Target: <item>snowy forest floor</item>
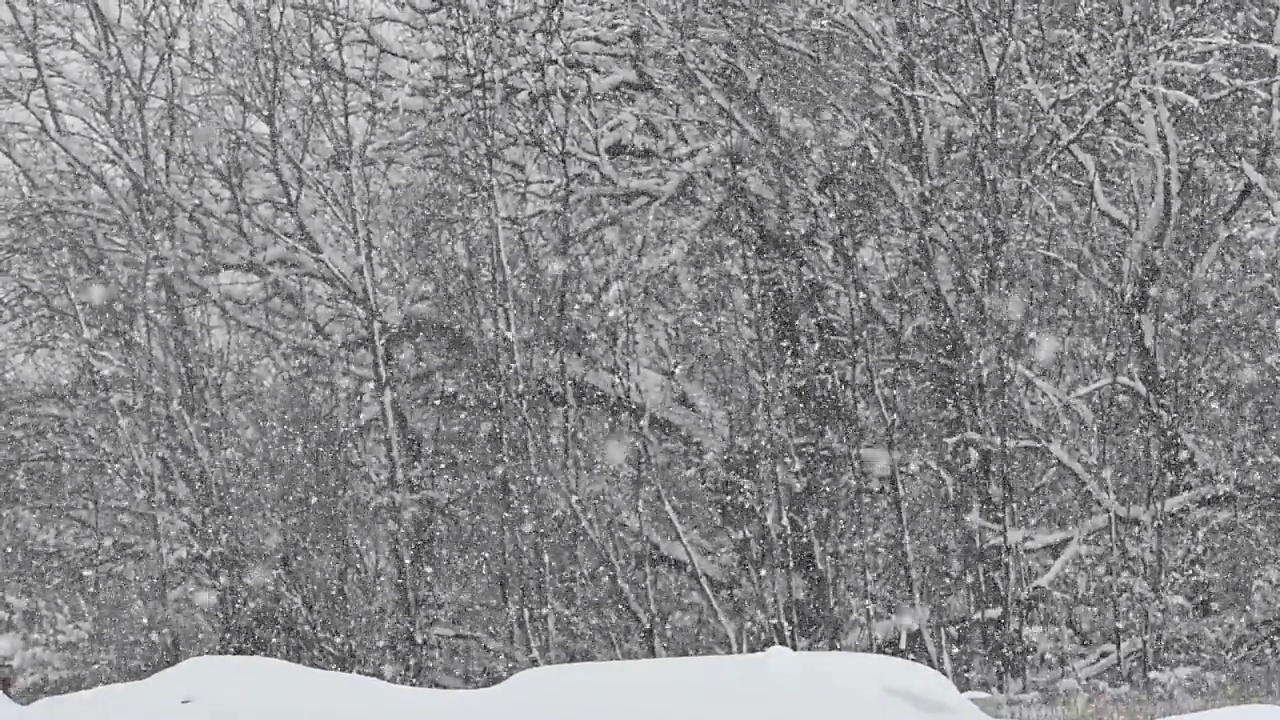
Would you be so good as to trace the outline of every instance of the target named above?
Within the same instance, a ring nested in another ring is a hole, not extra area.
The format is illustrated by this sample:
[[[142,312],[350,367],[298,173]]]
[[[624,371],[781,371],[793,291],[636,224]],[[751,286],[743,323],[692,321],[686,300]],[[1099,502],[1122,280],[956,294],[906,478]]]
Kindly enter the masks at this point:
[[[1198,687],[1176,687],[1145,689],[1116,689],[1046,694],[1005,702],[998,697],[977,701],[980,707],[994,718],[1008,718],[1012,720],[1150,720],[1154,718],[1164,718],[1226,706],[1257,703],[1280,704],[1280,661],[1267,667],[1243,669],[1224,682]]]

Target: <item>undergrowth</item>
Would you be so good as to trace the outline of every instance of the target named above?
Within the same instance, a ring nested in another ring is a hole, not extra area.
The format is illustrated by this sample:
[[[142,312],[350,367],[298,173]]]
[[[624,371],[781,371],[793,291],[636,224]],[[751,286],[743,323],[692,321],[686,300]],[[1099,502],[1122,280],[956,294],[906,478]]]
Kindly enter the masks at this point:
[[[1194,680],[1184,679],[1168,680],[1145,688],[1111,687],[1099,684],[1047,693],[1037,693],[1013,699],[989,698],[977,702],[991,717],[1018,720],[1151,720],[1228,706],[1250,704],[1280,704],[1280,663],[1266,668],[1252,668],[1207,676],[1198,674]]]

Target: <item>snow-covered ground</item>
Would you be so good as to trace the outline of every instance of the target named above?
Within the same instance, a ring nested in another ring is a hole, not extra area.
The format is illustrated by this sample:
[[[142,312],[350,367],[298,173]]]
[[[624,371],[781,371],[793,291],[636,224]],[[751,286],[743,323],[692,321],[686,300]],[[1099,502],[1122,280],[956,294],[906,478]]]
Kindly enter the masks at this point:
[[[939,673],[906,660],[858,653],[797,652],[776,648],[758,654],[573,664],[527,670],[492,688],[480,690],[436,690],[401,687],[364,677],[316,670],[271,659],[247,657],[205,657],[189,660],[143,681],[109,686],[38,701],[24,709],[0,699],[0,720],[280,720],[291,717],[312,720],[350,720],[367,717],[385,720],[773,720],[796,718],[814,720],[990,720]],[[1280,720],[1280,706],[1251,705],[1180,716],[1176,720]]]
[[[1162,720],[1280,720],[1280,706],[1259,704],[1249,704],[1215,709],[1180,715],[1170,717]]]
[[[989,720],[938,672],[904,660],[856,653],[795,652],[777,649],[748,655],[571,664],[527,670],[492,688],[481,690],[434,690],[405,688],[362,677],[314,670],[276,660],[240,657],[207,657],[192,659],[140,682],[114,685],[42,700],[22,709],[0,710],[2,720],[276,720],[305,717],[309,720],[352,720],[367,717],[383,720],[601,720],[777,720],[794,716],[812,720],[859,718],[893,720]]]

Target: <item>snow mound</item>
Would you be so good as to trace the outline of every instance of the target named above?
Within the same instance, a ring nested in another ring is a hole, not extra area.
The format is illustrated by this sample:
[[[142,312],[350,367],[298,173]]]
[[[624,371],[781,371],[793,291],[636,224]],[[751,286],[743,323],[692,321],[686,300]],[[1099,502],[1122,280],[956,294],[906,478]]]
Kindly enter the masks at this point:
[[[1226,707],[1167,717],[1161,720],[1280,720],[1280,706],[1260,704],[1243,705]]]
[[[309,720],[347,720],[358,717],[376,717],[380,720],[490,720],[496,718],[520,720],[774,720],[783,717],[804,717],[808,720],[845,720],[852,716],[873,720],[990,720],[936,671],[905,660],[869,654],[772,650],[756,654],[568,664],[526,670],[493,687],[481,690],[438,690],[401,687],[365,677],[322,671],[265,658],[216,656],[192,659],[144,680],[45,699],[23,709],[0,709],[1,720],[222,720],[278,720],[285,717],[305,717]],[[1253,717],[1196,720],[1265,720]]]
[[[804,717],[808,720],[847,719],[851,712],[868,720],[990,720],[978,708],[962,696],[946,678],[932,669],[906,660],[870,654],[827,652],[796,652],[774,649],[758,654],[588,663],[537,668],[521,672],[490,690],[497,707],[522,707],[521,720],[586,720],[603,717],[619,720],[699,719],[747,720]]]
[[[190,659],[141,681],[111,685],[37,701],[20,712],[21,720],[202,720],[233,718],[248,720],[269,720],[304,715],[314,720],[345,720],[372,714],[384,720],[420,719],[423,712],[434,712],[443,697],[462,692],[408,688],[361,676],[312,669],[279,660],[256,657],[209,656]]]

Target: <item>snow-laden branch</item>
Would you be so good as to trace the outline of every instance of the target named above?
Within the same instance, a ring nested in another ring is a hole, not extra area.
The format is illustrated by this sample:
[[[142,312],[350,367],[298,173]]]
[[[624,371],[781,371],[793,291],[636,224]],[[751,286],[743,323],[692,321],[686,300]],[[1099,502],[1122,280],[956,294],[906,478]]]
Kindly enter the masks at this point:
[[[1073,559],[1080,555],[1082,544],[1079,537],[1074,537],[1067,545],[1047,571],[1031,583],[1031,588],[1048,588],[1063,572]]]
[[[1051,530],[1019,529],[1009,530],[1008,543],[1030,552],[1061,547],[1077,539],[1083,542],[1090,536],[1109,527],[1112,517],[1111,513],[1098,513],[1085,520],[1072,530]],[[1234,489],[1225,484],[1213,484],[1200,487],[1169,498],[1162,502],[1149,507],[1143,512],[1133,512],[1115,516],[1116,520],[1130,524],[1140,524],[1153,521],[1157,516],[1167,518],[1185,511],[1207,501],[1232,494]],[[972,513],[965,517],[968,522],[978,526],[991,526],[989,522]],[[1003,546],[1007,540],[1003,536],[986,540],[984,547],[993,548]]]

